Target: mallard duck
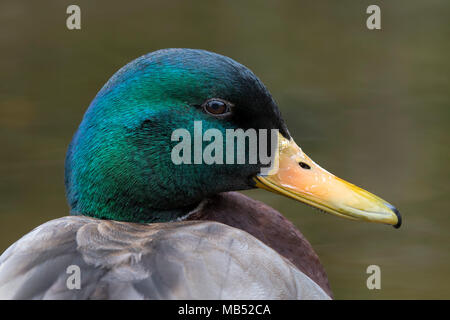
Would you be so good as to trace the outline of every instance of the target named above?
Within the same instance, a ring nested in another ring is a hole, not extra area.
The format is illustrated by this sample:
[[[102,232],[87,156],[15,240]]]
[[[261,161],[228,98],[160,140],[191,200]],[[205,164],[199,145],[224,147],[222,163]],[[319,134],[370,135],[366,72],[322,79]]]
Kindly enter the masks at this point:
[[[146,54],[123,67],[103,86],[90,105],[68,149],[65,168],[65,182],[70,215],[40,225],[8,248],[0,257],[0,298],[7,299],[330,299],[332,295],[325,271],[310,244],[294,226],[277,211],[236,191],[259,187],[297,200],[331,214],[349,219],[382,223],[399,227],[401,223],[400,215],[395,207],[374,195],[340,179],[324,170],[307,156],[293,140],[271,94],[252,71],[228,57],[202,50],[186,49],[165,49]],[[204,130],[214,128],[222,132],[228,129],[272,129],[278,132],[272,159],[278,166],[262,175],[263,162],[238,164],[174,163],[171,154],[179,141],[173,140],[172,133],[179,127],[193,133],[194,121],[201,121]],[[69,286],[68,279],[74,266],[79,270],[81,276],[79,285]]]

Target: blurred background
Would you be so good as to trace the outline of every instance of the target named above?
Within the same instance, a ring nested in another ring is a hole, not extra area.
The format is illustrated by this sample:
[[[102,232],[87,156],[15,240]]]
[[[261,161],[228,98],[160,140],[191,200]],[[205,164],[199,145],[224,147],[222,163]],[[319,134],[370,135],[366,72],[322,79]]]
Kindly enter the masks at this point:
[[[397,206],[403,215],[404,224],[399,230],[383,225],[353,222],[327,215],[289,199],[261,190],[244,192],[276,208],[296,224],[313,245],[327,271],[332,289],[337,299],[450,298],[450,205],[449,170],[450,70],[450,2],[446,1],[222,1],[31,1],[1,0],[0,12],[0,252],[40,223],[69,214],[64,192],[63,169],[66,149],[88,105],[102,85],[123,65],[141,55],[161,48],[174,47],[202,48],[228,56],[250,67],[267,86],[277,101],[295,140],[312,159],[331,172],[380,196]],[[382,30],[369,31],[366,27],[366,9],[371,3],[381,6]],[[81,30],[69,31],[66,27],[66,8],[70,3],[81,6]],[[373,264],[381,266],[381,290],[368,290],[366,268]]]

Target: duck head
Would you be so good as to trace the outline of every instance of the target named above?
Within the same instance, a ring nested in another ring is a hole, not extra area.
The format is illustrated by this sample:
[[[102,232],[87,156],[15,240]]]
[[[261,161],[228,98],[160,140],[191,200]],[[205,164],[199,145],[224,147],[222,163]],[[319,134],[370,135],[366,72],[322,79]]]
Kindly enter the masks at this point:
[[[249,69],[229,58],[203,50],[181,49],[166,49],[144,55],[120,69],[102,88],[90,105],[67,151],[65,179],[67,195],[72,214],[86,215],[98,218],[137,222],[171,221],[184,216],[207,197],[221,192],[259,187],[290,197],[332,214],[342,217],[400,226],[401,218],[395,207],[378,197],[332,175],[313,162],[294,142],[281,116],[276,103],[264,85]],[[250,139],[245,139],[241,150],[237,144],[230,149],[227,143],[235,139],[226,132],[240,132],[254,130],[258,133],[267,130],[265,135],[256,135],[258,147],[263,140],[270,147],[268,153],[272,160],[270,169],[258,157],[256,161],[249,161],[255,150],[250,147]],[[213,141],[216,147],[223,145],[223,152],[209,150],[215,161],[203,161],[202,155],[210,148]],[[244,156],[244,163],[238,161],[239,153]],[[188,160],[180,163],[179,159]]]

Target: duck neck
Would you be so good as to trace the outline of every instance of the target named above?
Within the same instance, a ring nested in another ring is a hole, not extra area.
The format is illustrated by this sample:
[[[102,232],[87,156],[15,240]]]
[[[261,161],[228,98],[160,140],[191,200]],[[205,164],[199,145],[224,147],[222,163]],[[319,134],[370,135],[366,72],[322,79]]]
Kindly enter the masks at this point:
[[[123,148],[109,148],[102,144],[109,143],[101,141],[94,135],[81,135],[76,134],[67,154],[65,178],[66,193],[72,215],[83,215],[101,219],[143,223],[172,221],[181,219],[197,207],[205,196],[199,191],[184,197],[184,190],[192,190],[199,189],[199,184],[194,182],[190,188],[182,184],[178,185],[167,182],[170,177],[169,170],[161,165],[168,161],[152,159],[140,154],[141,148],[134,152]],[[116,140],[116,144],[125,144],[129,141],[121,141],[119,136]],[[149,165],[147,161],[141,159],[148,159],[152,163],[157,163],[160,167]]]
[[[140,223],[168,222],[175,221],[182,221],[198,210],[202,202],[177,208],[169,209],[158,209],[143,205],[126,206],[110,203],[101,203],[97,202],[93,204],[83,205],[81,204],[71,209],[71,215],[80,215],[94,217],[94,218],[129,222]]]

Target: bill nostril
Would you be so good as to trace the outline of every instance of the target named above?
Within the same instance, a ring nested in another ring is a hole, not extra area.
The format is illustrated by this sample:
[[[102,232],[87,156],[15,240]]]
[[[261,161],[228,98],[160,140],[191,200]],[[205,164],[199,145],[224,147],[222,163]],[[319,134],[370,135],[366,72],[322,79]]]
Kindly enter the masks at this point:
[[[300,167],[307,170],[308,170],[312,168],[307,164],[304,162],[299,162]]]

